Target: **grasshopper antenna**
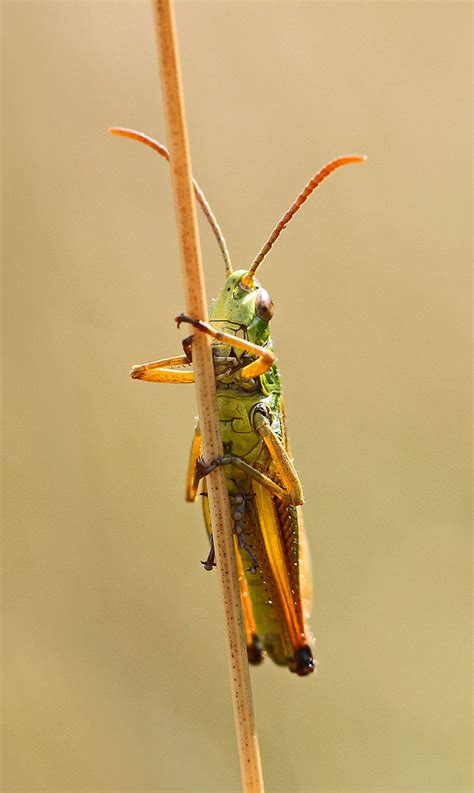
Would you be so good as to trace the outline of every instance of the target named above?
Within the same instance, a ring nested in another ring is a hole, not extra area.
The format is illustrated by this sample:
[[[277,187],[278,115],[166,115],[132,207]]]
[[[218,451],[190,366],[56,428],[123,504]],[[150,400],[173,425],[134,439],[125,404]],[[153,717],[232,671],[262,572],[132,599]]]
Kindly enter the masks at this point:
[[[326,177],[330,175],[333,171],[342,166],[347,164],[363,162],[367,159],[365,155],[346,155],[338,158],[330,162],[315,174],[302,191],[279,222],[262,248],[244,278],[250,286],[256,271],[285,227],[303,204]]]
[[[231,261],[224,236],[213,212],[203,192],[195,179],[193,178],[193,185],[196,198],[202,209],[213,231],[224,259],[225,267],[227,276],[233,272]],[[168,149],[164,145],[147,135],[141,132],[132,129],[120,127],[112,127],[107,130],[112,134],[133,139],[143,143],[148,146],[169,161],[170,157]]]

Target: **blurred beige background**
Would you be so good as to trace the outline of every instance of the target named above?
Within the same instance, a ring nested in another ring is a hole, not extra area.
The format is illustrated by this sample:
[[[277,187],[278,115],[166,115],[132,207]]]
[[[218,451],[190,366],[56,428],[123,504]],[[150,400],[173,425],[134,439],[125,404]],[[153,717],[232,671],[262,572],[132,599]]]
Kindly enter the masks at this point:
[[[293,449],[306,494],[305,516],[314,562],[318,675],[302,681],[269,663],[251,673],[268,792],[339,791],[469,791],[469,361],[469,114],[470,6],[466,3],[179,2],[177,14],[194,169],[225,232],[235,265],[247,266],[291,201],[318,167],[338,153],[366,151],[369,163],[339,172],[315,195],[284,233],[260,272],[276,303],[273,333],[283,375]],[[130,125],[165,139],[151,12],[147,2],[4,2],[4,315],[5,521],[3,569],[4,791],[143,791],[197,793],[240,789],[216,576],[202,572],[206,541],[199,507],[183,503],[183,486],[196,405],[192,388],[131,382],[129,365],[180,352],[180,338],[172,319],[184,306],[168,166],[143,147],[106,136],[110,124]],[[220,287],[224,271],[215,240],[203,222],[202,243],[210,298]]]

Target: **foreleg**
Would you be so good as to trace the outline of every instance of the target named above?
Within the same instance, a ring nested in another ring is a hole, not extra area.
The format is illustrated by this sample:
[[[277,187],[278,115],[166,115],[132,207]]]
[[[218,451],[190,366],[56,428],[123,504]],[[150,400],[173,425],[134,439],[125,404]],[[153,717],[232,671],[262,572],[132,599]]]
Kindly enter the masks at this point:
[[[194,320],[181,313],[176,319],[178,326],[183,322],[190,323],[197,330],[208,335],[215,340],[231,346],[248,352],[253,355],[257,356],[257,360],[251,362],[239,371],[238,377],[243,380],[253,379],[264,373],[272,366],[276,359],[272,352],[247,340],[215,329],[210,325],[200,320]]]
[[[152,382],[175,383],[194,383],[194,372],[191,370],[186,371],[174,369],[169,367],[183,366],[189,364],[189,359],[187,355],[180,355],[157,361],[133,366],[130,373],[131,379],[138,379]]]

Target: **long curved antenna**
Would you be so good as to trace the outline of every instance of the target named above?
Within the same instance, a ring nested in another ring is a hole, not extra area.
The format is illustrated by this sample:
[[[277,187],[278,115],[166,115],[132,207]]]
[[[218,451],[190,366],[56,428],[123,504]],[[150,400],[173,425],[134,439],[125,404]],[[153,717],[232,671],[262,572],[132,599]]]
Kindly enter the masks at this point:
[[[216,238],[224,259],[226,274],[230,275],[233,271],[229,254],[224,236],[205,196],[194,177],[193,179],[193,185],[196,198],[202,209],[211,227]],[[168,149],[163,145],[149,136],[141,132],[132,129],[120,127],[112,127],[107,130],[113,134],[120,136],[127,137],[141,142],[148,146],[169,161],[170,157]]]
[[[347,164],[354,163],[363,162],[367,159],[365,155],[346,155],[338,158],[330,162],[314,175],[279,222],[271,234],[269,238],[258,254],[245,277],[250,283],[257,269],[285,227],[303,204],[324,179],[339,167]]]

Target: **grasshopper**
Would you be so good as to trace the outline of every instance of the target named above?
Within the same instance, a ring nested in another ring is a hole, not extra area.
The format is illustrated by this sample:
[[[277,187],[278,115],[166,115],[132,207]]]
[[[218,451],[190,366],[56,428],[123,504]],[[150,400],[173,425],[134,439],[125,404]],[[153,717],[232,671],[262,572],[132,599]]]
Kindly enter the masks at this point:
[[[212,307],[209,323],[182,315],[176,317],[177,324],[189,323],[195,331],[210,336],[215,371],[218,408],[224,453],[222,457],[205,464],[201,456],[201,438],[198,422],[192,442],[186,484],[186,500],[194,503],[200,490],[210,550],[203,568],[213,570],[215,559],[205,477],[219,465],[224,465],[232,513],[235,547],[249,663],[259,664],[266,654],[278,665],[286,666],[300,677],[312,673],[315,665],[311,647],[314,642],[308,623],[311,608],[312,586],[309,552],[302,518],[303,491],[290,452],[279,372],[270,335],[270,323],[274,310],[273,300],[256,278],[256,271],[286,225],[319,184],[333,171],[342,165],[365,161],[365,156],[353,155],[335,159],[315,174],[277,225],[249,269],[233,271],[225,240],[217,221],[199,185],[193,180],[196,197],[213,230],[224,258],[227,279]],[[135,366],[131,370],[131,378],[152,382],[192,383],[192,336],[183,341],[184,354]],[[169,160],[169,153],[164,146],[143,133],[114,126],[112,133],[141,141]]]

